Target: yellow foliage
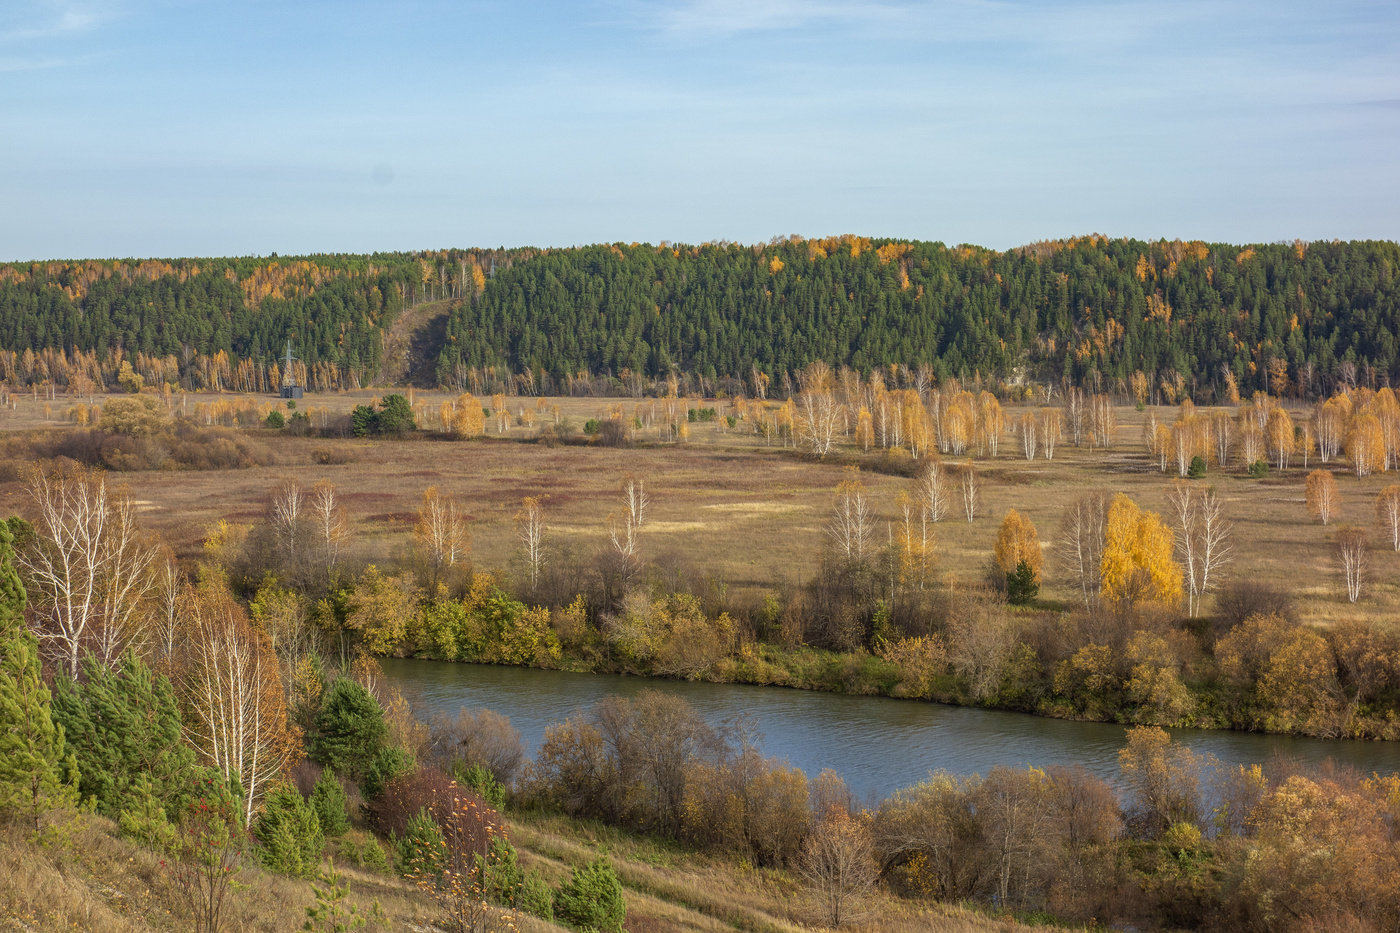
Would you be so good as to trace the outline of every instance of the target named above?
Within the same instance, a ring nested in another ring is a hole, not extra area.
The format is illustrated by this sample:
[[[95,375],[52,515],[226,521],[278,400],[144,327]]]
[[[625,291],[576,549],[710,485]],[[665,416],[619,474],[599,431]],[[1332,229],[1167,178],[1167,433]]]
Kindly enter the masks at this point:
[[[1105,546],[1101,562],[1102,595],[1106,598],[1139,602],[1155,602],[1170,606],[1179,602],[1183,591],[1183,571],[1173,558],[1174,534],[1157,513],[1142,511],[1127,495],[1117,494],[1110,505],[1106,525]]]
[[[1007,512],[1000,529],[994,548],[994,559],[999,570],[1004,574],[1014,573],[1023,560],[1030,566],[1036,584],[1040,585],[1042,578],[1043,555],[1037,531],[1029,519],[1012,509]]]

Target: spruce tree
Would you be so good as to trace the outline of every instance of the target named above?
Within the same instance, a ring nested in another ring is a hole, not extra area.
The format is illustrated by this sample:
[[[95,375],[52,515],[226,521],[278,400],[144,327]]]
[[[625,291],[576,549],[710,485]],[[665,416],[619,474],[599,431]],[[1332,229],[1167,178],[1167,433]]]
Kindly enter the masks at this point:
[[[309,746],[310,758],[342,774],[357,780],[363,777],[384,746],[387,730],[380,707],[373,697],[360,684],[342,678],[333,684],[323,702]]]
[[[30,813],[36,824],[41,811],[66,801],[72,793],[64,784],[64,738],[62,728],[55,724],[51,715],[50,693],[41,676],[37,639],[25,626],[23,617],[26,595],[13,563],[12,535],[7,525],[0,524],[0,810]]]
[[[95,797],[98,811],[114,818],[142,795],[152,795],[168,814],[182,813],[192,790],[196,765],[195,753],[183,740],[181,719],[173,688],[165,676],[156,674],[130,650],[122,657],[119,671],[104,667],[89,656],[84,662],[84,683],[62,676],[55,683],[53,715],[75,752],[82,776],[80,790],[84,798]],[[132,793],[137,780],[146,782],[141,794]]]
[[[336,837],[344,834],[350,828],[346,810],[347,798],[343,787],[332,769],[326,767],[315,785],[309,801],[317,815],[323,833],[328,837]]]

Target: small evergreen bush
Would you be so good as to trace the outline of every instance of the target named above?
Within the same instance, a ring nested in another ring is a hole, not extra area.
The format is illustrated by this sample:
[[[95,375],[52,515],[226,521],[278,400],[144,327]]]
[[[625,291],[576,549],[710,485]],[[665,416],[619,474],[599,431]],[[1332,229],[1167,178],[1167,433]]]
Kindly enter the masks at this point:
[[[1007,574],[1007,594],[1008,602],[1014,605],[1025,605],[1034,600],[1038,594],[1039,586],[1035,579],[1034,571],[1027,561],[1021,560],[1014,571]]]
[[[383,794],[386,786],[396,778],[412,772],[416,763],[410,754],[395,746],[387,746],[382,748],[371,763],[360,783],[361,792],[366,800],[374,800]]]
[[[332,769],[325,768],[313,789],[310,799],[311,805],[316,813],[325,836],[332,838],[345,834],[349,827],[349,822],[346,810],[346,795],[343,787]]]
[[[259,861],[269,870],[294,876],[313,877],[319,868],[324,844],[324,838],[316,812],[294,787],[287,783],[279,783],[270,790],[264,801],[262,812],[254,823],[253,834],[261,845],[258,853]]]
[[[1268,476],[1270,469],[1268,463],[1262,460],[1257,460],[1248,466],[1248,475],[1252,478],[1258,479]]]
[[[427,810],[423,809],[410,818],[402,838],[391,836],[391,843],[395,850],[397,871],[405,878],[427,879],[438,876],[442,870],[446,844],[443,834]]]
[[[1199,479],[1204,477],[1207,472],[1207,464],[1205,458],[1199,455],[1192,457],[1187,474],[1188,478],[1193,479]]]
[[[621,884],[611,866],[605,858],[600,857],[587,865],[574,870],[570,879],[554,894],[553,907],[555,918],[580,930],[595,930],[599,933],[622,933],[625,916],[625,903]]]
[[[266,428],[280,429],[285,426],[285,418],[280,412],[274,411],[269,413],[265,421]]]
[[[476,856],[477,870],[481,873],[482,890],[487,899],[502,906],[513,908],[519,907],[524,876],[515,847],[504,837],[492,838],[487,857]]]
[[[367,834],[362,841],[348,837],[341,842],[341,850],[344,856],[355,863],[357,867],[386,874],[390,869],[387,855],[377,839]]]
[[[550,922],[554,921],[553,898],[553,891],[541,875],[533,869],[524,876],[518,899],[517,908],[524,912]]]
[[[141,775],[125,796],[124,805],[118,816],[118,823],[122,834],[149,848],[159,851],[172,851],[178,840],[178,834],[175,825],[170,821],[153,784],[146,776]]]
[[[463,769],[459,761],[454,768],[454,776],[466,787],[474,792],[493,808],[499,810],[504,808],[506,793],[505,787],[497,780],[489,769],[479,763]]]

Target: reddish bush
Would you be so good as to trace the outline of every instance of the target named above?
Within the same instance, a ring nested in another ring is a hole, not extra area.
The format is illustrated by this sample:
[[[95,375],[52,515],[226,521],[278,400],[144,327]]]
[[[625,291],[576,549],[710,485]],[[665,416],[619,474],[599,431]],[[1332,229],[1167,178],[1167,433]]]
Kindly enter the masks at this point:
[[[404,835],[409,819],[426,809],[442,830],[444,837],[456,857],[487,853],[492,837],[506,838],[505,826],[499,815],[477,795],[436,769],[423,768],[391,780],[380,797],[366,807],[371,824],[382,834]]]

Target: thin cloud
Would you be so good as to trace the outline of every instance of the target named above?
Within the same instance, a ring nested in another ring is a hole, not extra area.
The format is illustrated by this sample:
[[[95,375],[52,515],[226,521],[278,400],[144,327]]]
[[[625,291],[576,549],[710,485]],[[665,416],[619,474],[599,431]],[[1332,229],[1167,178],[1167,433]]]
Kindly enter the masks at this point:
[[[887,21],[904,14],[904,8],[896,5],[868,0],[690,0],[685,3],[661,6],[649,3],[634,6],[635,18],[648,28],[675,37],[701,37],[730,35],[746,32],[788,30],[819,24]]]
[[[22,23],[11,26],[0,20],[0,42],[20,42],[65,37],[93,30],[106,20],[113,18],[113,14],[88,3],[72,3],[61,0],[47,0],[47,2],[29,5],[10,17]]]

